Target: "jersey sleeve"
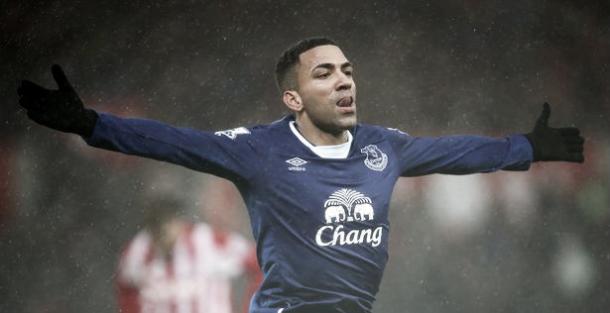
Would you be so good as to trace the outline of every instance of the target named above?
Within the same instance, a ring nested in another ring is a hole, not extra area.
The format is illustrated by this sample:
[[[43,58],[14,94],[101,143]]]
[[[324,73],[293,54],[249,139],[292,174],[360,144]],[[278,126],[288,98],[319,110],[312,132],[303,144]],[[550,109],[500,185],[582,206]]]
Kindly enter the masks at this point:
[[[89,145],[100,148],[159,160],[181,165],[191,169],[212,174],[232,180],[239,179],[250,179],[260,167],[256,164],[259,159],[250,130],[242,127],[232,130],[215,133],[186,128],[176,127],[152,120],[117,117],[109,114],[101,113],[91,136],[84,139]]]
[[[389,129],[386,138],[389,138],[400,165],[401,176],[418,176],[436,173],[445,174],[466,174],[492,172],[499,170],[528,170],[532,161],[533,155],[532,148],[527,139],[522,135],[514,135],[503,138],[496,138],[480,136],[464,135],[437,137],[414,137],[402,132]]]

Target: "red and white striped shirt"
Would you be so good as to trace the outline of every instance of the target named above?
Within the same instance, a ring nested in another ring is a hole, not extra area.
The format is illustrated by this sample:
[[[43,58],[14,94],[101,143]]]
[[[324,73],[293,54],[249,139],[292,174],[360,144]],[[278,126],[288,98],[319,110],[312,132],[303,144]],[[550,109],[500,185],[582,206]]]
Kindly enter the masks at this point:
[[[244,238],[238,235],[216,231],[206,224],[198,223],[187,227],[176,240],[170,257],[163,257],[153,244],[151,235],[145,230],[139,232],[127,246],[120,259],[117,277],[117,287],[119,307],[122,313],[232,313],[231,287],[232,279],[244,273],[250,274],[250,287],[245,296],[247,302],[255,286],[261,279],[253,246]]]

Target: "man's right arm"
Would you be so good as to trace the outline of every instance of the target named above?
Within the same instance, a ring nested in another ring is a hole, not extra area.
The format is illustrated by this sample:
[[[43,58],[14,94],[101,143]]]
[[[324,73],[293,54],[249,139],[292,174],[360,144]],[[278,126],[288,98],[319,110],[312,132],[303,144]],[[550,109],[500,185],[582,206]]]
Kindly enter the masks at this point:
[[[84,140],[90,145],[96,147],[132,155],[140,156],[181,165],[192,169],[228,178],[239,176],[247,179],[256,168],[253,164],[257,158],[245,159],[255,153],[253,142],[246,136],[225,136],[222,132],[214,133],[187,128],[176,127],[153,120],[130,118],[122,118],[108,114],[100,113],[91,136]]]
[[[37,123],[56,130],[80,135],[92,146],[169,162],[230,179],[239,178],[249,179],[259,167],[255,163],[258,158],[254,156],[256,152],[250,136],[224,136],[222,132],[217,134],[184,128],[179,128],[151,120],[119,118],[108,114],[99,114],[85,106],[59,66],[55,64],[51,70],[59,88],[55,90],[47,89],[29,81],[22,81],[18,89],[20,105],[27,110],[28,117]],[[240,128],[238,134],[250,134],[246,128]]]

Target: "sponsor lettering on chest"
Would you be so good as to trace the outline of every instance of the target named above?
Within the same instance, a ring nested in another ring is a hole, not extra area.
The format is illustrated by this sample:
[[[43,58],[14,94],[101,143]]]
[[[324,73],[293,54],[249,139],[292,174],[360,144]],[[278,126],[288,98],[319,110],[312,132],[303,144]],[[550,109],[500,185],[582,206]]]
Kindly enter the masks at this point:
[[[350,189],[342,188],[331,194],[324,204],[324,218],[326,225],[322,226],[317,230],[315,238],[316,244],[321,247],[341,245],[368,244],[374,247],[380,246],[383,231],[382,227],[346,230],[344,224],[359,221],[370,221],[374,220],[375,214],[373,204],[371,199],[360,192]]]

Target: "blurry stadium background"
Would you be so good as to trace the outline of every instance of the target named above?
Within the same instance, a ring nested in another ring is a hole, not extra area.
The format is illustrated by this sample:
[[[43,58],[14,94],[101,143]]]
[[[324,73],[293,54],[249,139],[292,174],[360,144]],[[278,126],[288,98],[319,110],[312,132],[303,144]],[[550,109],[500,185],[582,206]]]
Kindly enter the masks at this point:
[[[336,39],[355,65],[360,120],[402,129],[412,135],[475,134],[500,135],[529,131],[545,100],[552,104],[551,126],[579,126],[587,139],[585,165],[535,164],[529,172],[451,177],[437,175],[399,181],[393,194],[390,259],[374,312],[608,312],[610,308],[610,83],[610,4],[606,1],[406,1],[402,4],[379,1],[143,1],[1,1],[0,5],[0,312],[116,312],[113,290],[114,269],[120,248],[141,226],[143,208],[138,204],[150,192],[170,192],[188,199],[191,218],[216,221],[251,237],[242,201],[217,178],[169,165],[88,148],[78,137],[49,131],[31,123],[17,106],[16,82],[23,77],[54,88],[49,66],[60,63],[85,102],[93,108],[122,115],[154,118],[176,125],[212,130],[270,122],[286,114],[274,86],[273,71],[276,58],[290,44],[307,36],[326,35]]]

